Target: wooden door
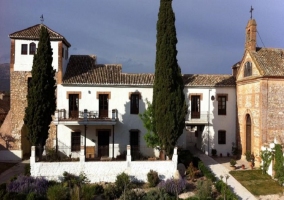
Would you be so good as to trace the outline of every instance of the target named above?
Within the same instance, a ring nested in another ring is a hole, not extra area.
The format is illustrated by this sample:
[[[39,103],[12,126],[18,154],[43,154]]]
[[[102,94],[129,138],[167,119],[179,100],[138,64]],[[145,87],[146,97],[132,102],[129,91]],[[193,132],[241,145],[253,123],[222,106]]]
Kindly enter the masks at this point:
[[[98,131],[98,157],[109,157],[109,133],[111,133],[107,130],[103,131]]]
[[[69,118],[78,118],[79,112],[79,94],[69,94]]]
[[[193,95],[192,97],[191,95],[191,118],[200,118],[200,98],[199,94],[197,97],[197,95]]]
[[[251,151],[251,120],[250,115],[247,115],[246,120],[246,152]]]
[[[99,94],[99,118],[108,118],[108,94]]]

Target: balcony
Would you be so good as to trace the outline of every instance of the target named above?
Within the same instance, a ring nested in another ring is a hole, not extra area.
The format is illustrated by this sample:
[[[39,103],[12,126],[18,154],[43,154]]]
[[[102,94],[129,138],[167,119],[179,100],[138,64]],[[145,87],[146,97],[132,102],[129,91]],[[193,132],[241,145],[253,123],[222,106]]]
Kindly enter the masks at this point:
[[[213,114],[208,114],[208,111],[204,111],[200,112],[200,115],[199,113],[198,118],[196,114],[192,115],[192,114],[189,110],[188,119],[185,121],[186,125],[203,125],[208,124],[208,121],[211,122],[213,117]]]
[[[103,115],[100,116],[98,111],[89,110],[85,109],[80,111],[70,111],[70,112],[64,109],[59,109],[55,111],[55,114],[53,122],[56,125],[60,124],[69,125],[115,125],[118,120],[118,114],[117,109],[113,109],[109,111]]]

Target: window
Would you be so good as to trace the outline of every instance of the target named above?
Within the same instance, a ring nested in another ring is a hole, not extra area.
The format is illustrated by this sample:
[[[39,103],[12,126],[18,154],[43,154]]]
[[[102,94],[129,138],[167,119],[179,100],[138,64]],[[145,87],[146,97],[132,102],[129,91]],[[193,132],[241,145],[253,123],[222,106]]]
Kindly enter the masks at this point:
[[[138,93],[133,93],[132,95],[131,93],[130,100],[130,114],[138,114],[139,112],[139,98],[140,94]]]
[[[191,118],[200,118],[200,96],[198,95],[192,95],[191,98]]]
[[[62,56],[64,59],[64,48],[62,48]]]
[[[34,55],[36,51],[36,44],[32,42],[31,44],[30,42],[29,53],[30,55]]]
[[[226,131],[222,130],[219,130],[218,133],[218,144],[226,144]]]
[[[21,47],[21,54],[23,55],[27,55],[27,44],[22,44]]]
[[[80,151],[80,145],[81,133],[79,132],[72,132],[71,135],[71,149],[72,153],[74,151]]]
[[[65,59],[68,59],[68,49],[66,49],[65,52]]]
[[[223,95],[218,95],[218,115],[226,115],[226,106],[227,96]]]
[[[251,62],[246,62],[244,70],[244,77],[251,76],[252,74],[252,66]]]

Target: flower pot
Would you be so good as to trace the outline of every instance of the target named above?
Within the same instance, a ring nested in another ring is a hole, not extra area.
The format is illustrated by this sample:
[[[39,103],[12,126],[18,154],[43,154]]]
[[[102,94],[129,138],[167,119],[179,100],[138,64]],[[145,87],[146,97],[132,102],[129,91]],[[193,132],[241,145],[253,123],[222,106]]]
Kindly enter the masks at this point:
[[[230,166],[231,170],[236,170],[236,166]]]

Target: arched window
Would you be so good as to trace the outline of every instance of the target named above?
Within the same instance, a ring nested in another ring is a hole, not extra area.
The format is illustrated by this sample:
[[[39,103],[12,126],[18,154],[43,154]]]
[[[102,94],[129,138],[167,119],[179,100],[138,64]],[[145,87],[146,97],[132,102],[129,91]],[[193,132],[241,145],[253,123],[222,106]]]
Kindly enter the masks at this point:
[[[244,70],[244,77],[251,76],[252,74],[252,63],[250,62],[246,62]]]
[[[30,53],[28,54],[33,55],[34,55],[36,51],[36,44],[32,42],[31,44],[30,42],[29,48],[30,52],[29,50]]]

